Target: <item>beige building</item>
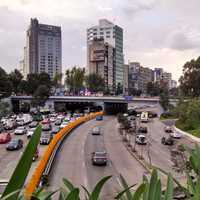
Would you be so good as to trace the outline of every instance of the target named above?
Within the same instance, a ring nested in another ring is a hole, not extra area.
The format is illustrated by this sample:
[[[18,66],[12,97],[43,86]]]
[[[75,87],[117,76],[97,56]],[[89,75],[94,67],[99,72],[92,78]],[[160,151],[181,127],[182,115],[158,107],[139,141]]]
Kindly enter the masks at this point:
[[[113,47],[107,43],[105,43],[103,38],[98,39],[96,38],[97,39],[92,40],[88,46],[88,51],[89,55],[88,64],[89,74],[93,73],[97,73],[98,74],[104,79],[105,83],[105,87],[109,88],[110,91],[113,91],[113,80],[114,76],[113,65]]]

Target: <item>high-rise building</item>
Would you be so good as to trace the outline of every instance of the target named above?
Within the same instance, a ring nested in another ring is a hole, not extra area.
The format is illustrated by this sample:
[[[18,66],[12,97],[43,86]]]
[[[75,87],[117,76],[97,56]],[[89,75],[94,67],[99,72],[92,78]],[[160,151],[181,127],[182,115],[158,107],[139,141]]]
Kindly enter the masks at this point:
[[[113,47],[107,43],[105,43],[103,38],[97,39],[98,38],[94,38],[88,46],[89,58],[88,62],[89,62],[90,69],[90,73],[96,73],[100,75],[104,80],[105,84],[105,87],[111,91],[113,91]]]
[[[113,85],[115,89],[120,83],[121,87],[123,84],[123,72],[124,66],[123,47],[123,29],[120,27],[105,19],[100,19],[98,25],[87,29],[87,64],[89,73],[93,72],[92,66],[90,64],[90,54],[89,47],[93,40],[96,38],[98,39],[103,38],[105,43],[107,43],[112,46],[114,50],[113,53]]]
[[[163,78],[163,72],[164,74],[163,68],[155,68],[154,71],[154,82],[156,82],[160,83],[160,82]]]
[[[27,31],[26,45],[26,49],[24,57],[25,57],[25,70],[24,74],[25,76],[30,73],[38,73],[45,72],[49,74],[52,80],[56,73],[60,74],[62,70],[62,45],[61,32],[61,28],[62,27],[43,24],[39,24],[38,20],[36,19],[31,19],[31,22],[29,27]]]
[[[163,80],[167,85],[167,86],[170,90],[172,88],[171,85],[172,78],[172,74],[167,72],[163,72]]]
[[[124,78],[123,85],[123,94],[127,95],[128,94],[129,84],[129,66],[130,65],[126,64],[124,66],[124,76],[123,80]]]

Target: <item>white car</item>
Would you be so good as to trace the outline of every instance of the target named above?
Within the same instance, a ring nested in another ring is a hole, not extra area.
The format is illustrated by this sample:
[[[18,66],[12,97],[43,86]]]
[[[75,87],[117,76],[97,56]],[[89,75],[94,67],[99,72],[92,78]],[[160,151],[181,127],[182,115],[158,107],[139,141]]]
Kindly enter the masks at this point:
[[[22,126],[18,127],[17,127],[14,132],[15,135],[21,135],[26,134],[27,130],[26,131],[26,127]]]
[[[141,134],[140,134],[136,136],[135,142],[138,144],[142,145],[146,145],[147,143],[146,136]]]
[[[32,128],[28,130],[27,133],[27,138],[33,137],[32,136],[36,128]]]
[[[50,120],[50,122],[54,122],[58,119],[55,117],[51,117]]]
[[[58,114],[57,119],[63,120],[64,118],[64,116],[63,115],[59,115]]]
[[[178,132],[174,132],[176,131],[172,132],[171,131],[170,135],[172,138],[179,139],[182,137],[182,134]]]
[[[63,128],[68,125],[69,122],[64,121],[60,126],[60,128]]]

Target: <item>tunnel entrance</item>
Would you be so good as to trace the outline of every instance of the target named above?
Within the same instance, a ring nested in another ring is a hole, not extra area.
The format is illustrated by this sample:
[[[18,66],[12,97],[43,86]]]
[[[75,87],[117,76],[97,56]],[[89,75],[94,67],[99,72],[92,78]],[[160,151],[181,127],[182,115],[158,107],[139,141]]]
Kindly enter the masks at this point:
[[[104,110],[105,114],[111,115],[115,115],[119,113],[122,113],[127,112],[128,104],[126,103],[111,103],[105,102],[104,105]]]

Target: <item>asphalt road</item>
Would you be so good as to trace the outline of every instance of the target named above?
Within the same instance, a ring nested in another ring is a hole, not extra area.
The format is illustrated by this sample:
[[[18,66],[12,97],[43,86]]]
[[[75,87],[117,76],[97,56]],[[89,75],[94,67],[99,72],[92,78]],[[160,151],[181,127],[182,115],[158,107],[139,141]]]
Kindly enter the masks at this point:
[[[68,179],[75,185],[80,187],[82,185],[86,186],[90,190],[92,190],[95,184],[103,177],[108,175],[112,175],[112,177],[105,185],[101,194],[101,199],[108,200],[112,199],[116,192],[120,190],[119,179],[119,174],[122,174],[130,185],[141,181],[143,174],[147,172],[141,166],[130,154],[126,149],[123,144],[117,130],[117,126],[116,119],[110,115],[109,117],[105,116],[103,121],[96,121],[94,120],[87,122],[74,130],[71,134],[65,141],[57,157],[50,180],[50,186],[49,190],[54,190],[62,185],[62,178],[64,177]],[[93,166],[91,162],[91,153],[94,151],[101,150],[104,149],[107,151],[109,160],[107,166]],[[102,130],[102,136],[95,136],[91,135],[90,130],[96,126],[101,126]],[[83,191],[81,194],[83,200],[84,198]]]

